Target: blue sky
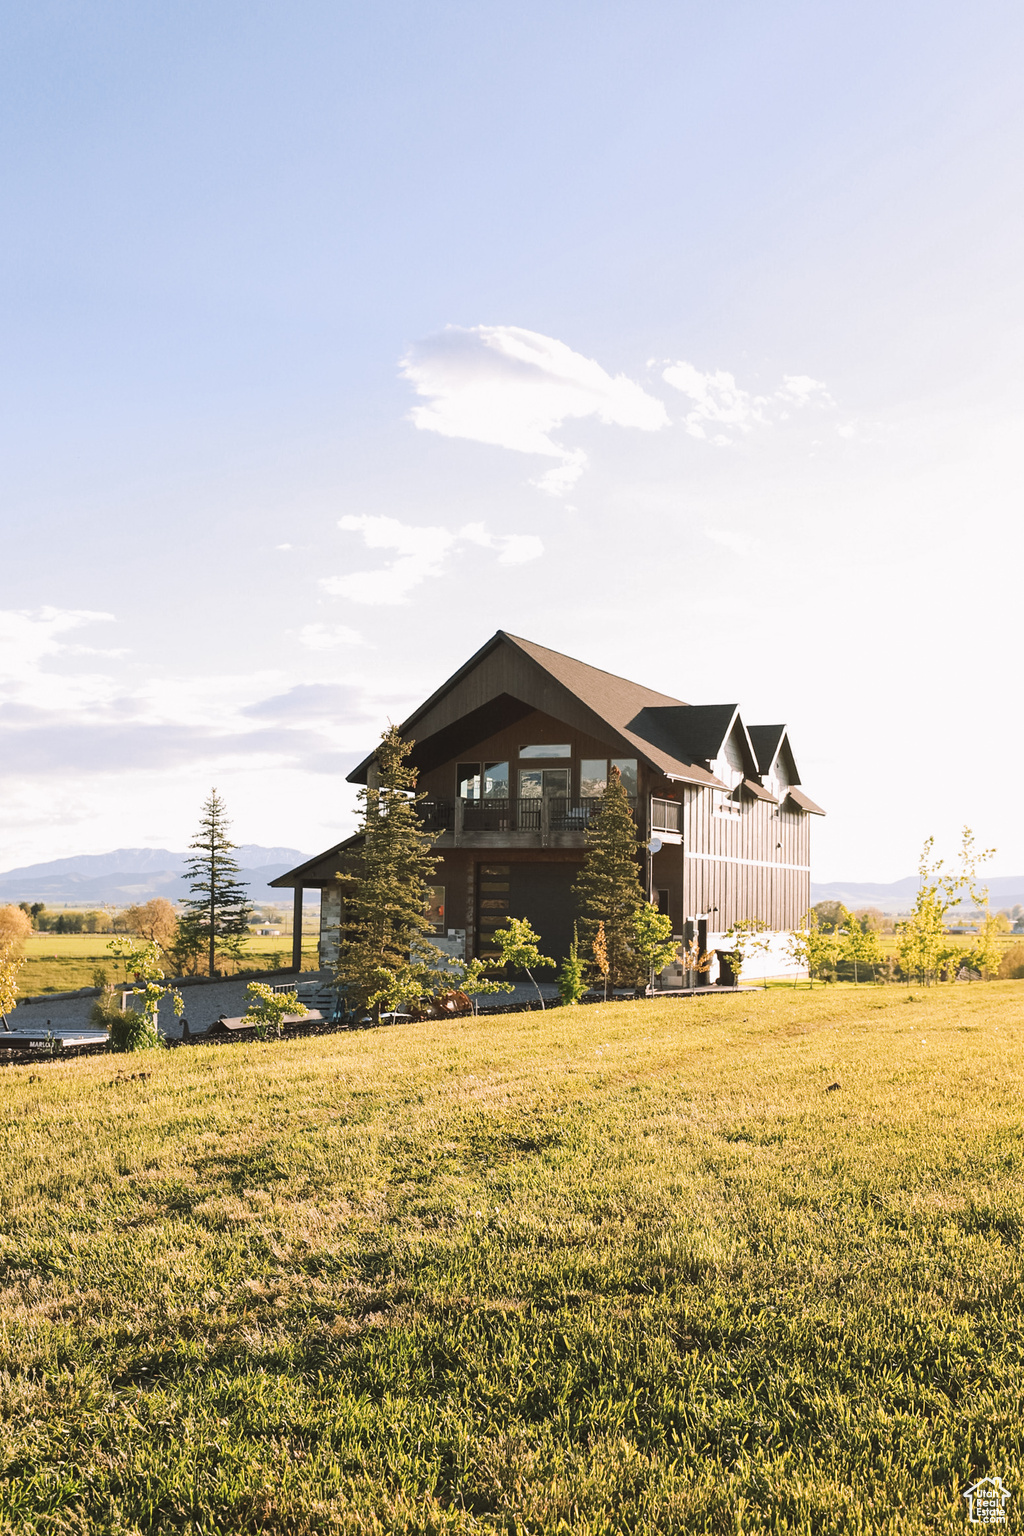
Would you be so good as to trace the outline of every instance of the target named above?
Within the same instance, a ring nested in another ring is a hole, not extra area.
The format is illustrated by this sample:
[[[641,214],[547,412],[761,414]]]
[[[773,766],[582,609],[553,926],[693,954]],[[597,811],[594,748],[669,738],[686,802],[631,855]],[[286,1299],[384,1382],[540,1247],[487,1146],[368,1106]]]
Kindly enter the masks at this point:
[[[319,849],[352,826],[351,761],[501,626],[696,702],[739,701],[749,721],[789,721],[806,785],[831,813],[816,829],[815,876],[892,879],[909,872],[927,834],[950,846],[967,820],[1007,874],[1024,867],[1013,783],[1022,740],[1015,686],[1021,627],[1022,12],[1010,4],[567,4],[40,4],[9,4],[0,27],[3,591],[0,595],[1,867],[126,844],[182,847],[210,783],[225,794],[239,840]]]

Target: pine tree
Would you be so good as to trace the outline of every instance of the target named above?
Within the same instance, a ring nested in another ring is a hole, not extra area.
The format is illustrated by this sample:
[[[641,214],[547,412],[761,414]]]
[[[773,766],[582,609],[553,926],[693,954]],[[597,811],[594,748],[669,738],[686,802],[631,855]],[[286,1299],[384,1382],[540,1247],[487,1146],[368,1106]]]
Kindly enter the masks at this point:
[[[579,928],[585,947],[592,948],[599,924],[603,923],[611,985],[630,985],[636,980],[636,964],[632,953],[635,915],[646,898],[640,882],[639,848],[637,830],[619,771],[612,767],[599,810],[589,823],[586,833],[587,850],[583,866],[573,891],[579,907]]]
[[[438,861],[430,852],[433,840],[417,816],[416,770],[405,762],[412,748],[392,725],[383,735],[375,756],[377,778],[358,794],[363,805],[362,848],[351,858],[351,867],[339,875],[344,887],[344,916],[337,976],[351,1007],[374,1007],[379,1011],[382,1001],[392,1006],[430,990],[443,957],[424,937],[431,926],[427,914],[428,885]]]
[[[185,911],[179,924],[183,949],[204,947],[208,950],[209,975],[216,975],[217,952],[239,958],[253,910],[246,895],[247,885],[239,880],[239,866],[231,854],[236,846],[228,840],[225,805],[214,788],[203,808],[199,830],[189,846],[196,851],[185,861],[192,894],[184,901]]]

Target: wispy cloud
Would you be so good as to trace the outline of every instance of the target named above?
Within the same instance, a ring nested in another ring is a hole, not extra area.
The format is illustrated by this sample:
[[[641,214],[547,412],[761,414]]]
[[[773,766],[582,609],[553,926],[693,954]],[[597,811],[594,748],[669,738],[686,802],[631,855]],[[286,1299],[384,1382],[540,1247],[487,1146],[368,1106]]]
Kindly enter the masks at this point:
[[[311,623],[302,627],[298,633],[299,642],[306,648],[314,651],[327,650],[350,645],[360,646],[366,644],[362,636],[349,626],[318,623]]]
[[[331,684],[316,683],[297,685],[280,694],[259,700],[244,707],[241,712],[246,717],[287,725],[293,725],[343,719],[347,720],[367,718],[369,712],[367,697],[359,687],[348,684]]]
[[[442,574],[448,556],[460,546],[473,545],[497,551],[499,564],[522,564],[543,554],[543,542],[534,535],[492,535],[482,523],[468,523],[456,531],[436,526],[409,525],[387,516],[351,515],[338,520],[341,531],[360,533],[366,548],[392,551],[395,557],[387,564],[375,570],[354,572],[341,576],[322,578],[320,585],[329,593],[366,606],[397,606],[406,602],[411,592],[425,581]]]
[[[479,326],[467,329],[453,326],[412,346],[401,364],[402,374],[428,403],[413,408],[411,418],[418,428],[555,459],[560,462],[534,482],[541,489],[560,496],[580,477],[588,461],[584,450],[567,446],[550,435],[568,420],[595,417],[603,423],[654,431],[669,423],[664,404],[623,374],[611,375],[602,367],[554,338],[515,326]]]
[[[67,634],[84,627],[113,622],[113,615],[103,612],[63,609],[48,606],[34,610],[0,610],[0,704],[15,705],[22,703],[38,708],[70,708],[110,702],[118,690],[112,680],[103,674],[55,670],[53,664],[81,655],[112,657],[123,655],[123,651],[103,651],[66,639]]]
[[[824,383],[805,375],[785,375],[782,384],[770,394],[754,394],[742,388],[732,373],[722,370],[702,372],[690,362],[680,360],[662,369],[662,378],[692,401],[692,407],[682,420],[688,435],[721,446],[730,446],[757,427],[787,420],[792,411],[811,406],[832,408],[836,404]]]
[[[784,377],[783,384],[776,393],[777,398],[794,401],[797,405],[802,406],[812,403],[821,405],[834,406],[835,402],[824,383],[806,375],[791,375]]]

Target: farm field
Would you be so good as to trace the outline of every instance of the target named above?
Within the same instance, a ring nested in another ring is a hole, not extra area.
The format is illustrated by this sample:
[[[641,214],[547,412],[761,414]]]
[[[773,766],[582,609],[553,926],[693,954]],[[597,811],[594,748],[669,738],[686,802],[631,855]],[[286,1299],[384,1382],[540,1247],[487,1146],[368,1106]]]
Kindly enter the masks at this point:
[[[111,981],[122,976],[121,969],[108,949],[110,934],[38,934],[26,941],[25,952],[28,959],[19,977],[19,989],[22,995],[35,995],[51,991],[71,990],[96,984],[96,971],[105,971]],[[245,969],[273,969],[290,964],[292,939],[288,936],[254,938],[247,947]],[[304,935],[303,964],[312,968],[317,964],[317,935]]]
[[[548,1533],[925,1533],[966,1529],[965,1485],[992,1472],[1024,1498],[1024,1341],[1021,1282],[1024,983],[949,987],[776,989],[701,1000],[631,1002],[344,1034],[278,1044],[206,1047],[6,1070],[0,1076],[4,1180],[0,1187],[1,1529],[19,1533]]]

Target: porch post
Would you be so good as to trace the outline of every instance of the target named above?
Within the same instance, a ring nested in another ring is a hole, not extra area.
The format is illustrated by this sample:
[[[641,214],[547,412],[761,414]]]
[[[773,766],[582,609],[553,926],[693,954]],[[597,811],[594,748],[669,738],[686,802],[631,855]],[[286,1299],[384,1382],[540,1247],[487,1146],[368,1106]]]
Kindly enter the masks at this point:
[[[302,933],[303,900],[304,892],[301,885],[297,885],[294,889],[293,898],[293,935],[292,968],[297,972],[301,970]]]

